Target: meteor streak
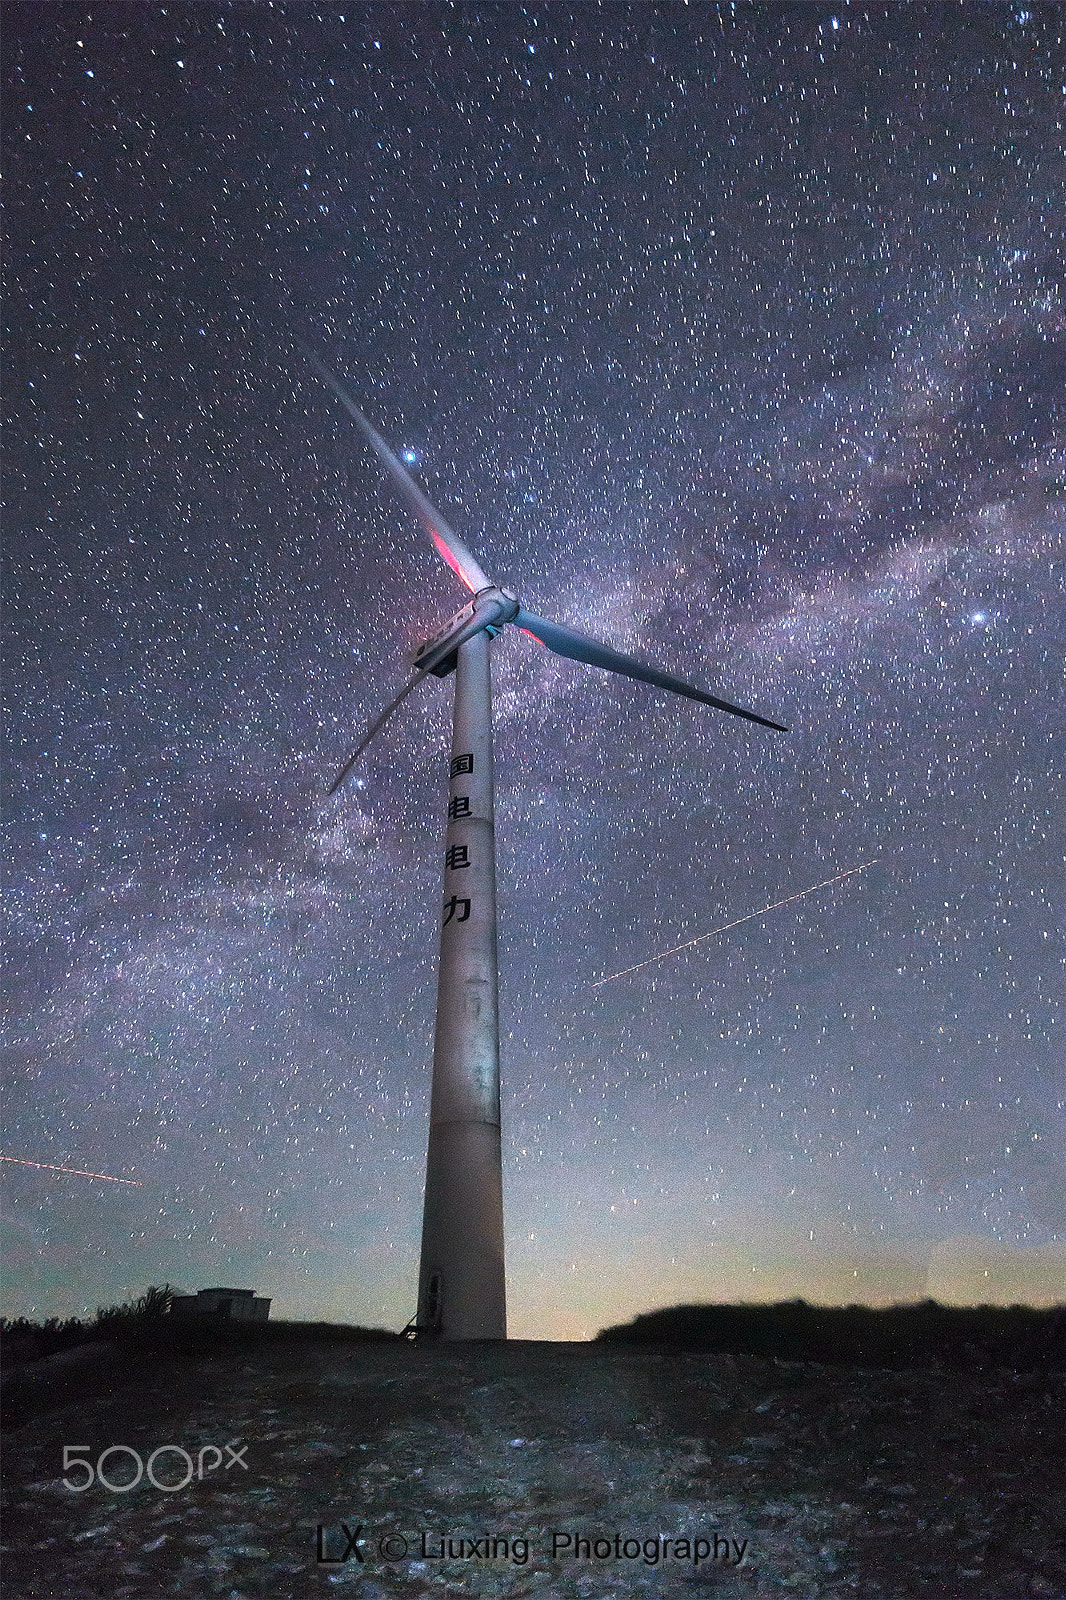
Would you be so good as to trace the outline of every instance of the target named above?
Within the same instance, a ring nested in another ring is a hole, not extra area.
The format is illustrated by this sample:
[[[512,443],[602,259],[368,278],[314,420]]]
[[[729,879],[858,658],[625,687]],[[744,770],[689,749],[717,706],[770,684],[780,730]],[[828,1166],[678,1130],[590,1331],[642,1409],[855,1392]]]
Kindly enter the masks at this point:
[[[593,982],[589,987],[596,987],[638,970],[647,965],[655,963],[747,922],[845,879],[876,863],[880,858],[873,858],[854,868],[765,907],[651,958]]]
[[[90,1178],[97,1178],[116,1183],[122,1183],[134,1186],[144,1186],[140,1181],[128,1179],[80,1169],[73,1169],[68,1167],[41,1163],[12,1157],[5,1155],[0,1155],[0,1160],[7,1161],[16,1164],[20,1164],[39,1169],[86,1176]]]

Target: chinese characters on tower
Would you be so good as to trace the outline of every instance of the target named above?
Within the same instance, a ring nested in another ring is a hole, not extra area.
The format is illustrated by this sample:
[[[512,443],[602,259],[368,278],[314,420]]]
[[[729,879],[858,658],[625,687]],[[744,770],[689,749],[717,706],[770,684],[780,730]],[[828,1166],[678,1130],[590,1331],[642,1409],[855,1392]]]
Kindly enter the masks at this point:
[[[443,908],[443,926],[448,926],[450,922],[462,923],[469,920],[472,900],[452,894],[450,898],[445,900]],[[446,848],[445,867],[447,872],[463,870],[471,865],[468,844],[451,844]],[[472,816],[470,796],[458,795],[450,799],[447,813],[449,822]],[[451,757],[450,779],[473,773],[473,753],[466,753]]]

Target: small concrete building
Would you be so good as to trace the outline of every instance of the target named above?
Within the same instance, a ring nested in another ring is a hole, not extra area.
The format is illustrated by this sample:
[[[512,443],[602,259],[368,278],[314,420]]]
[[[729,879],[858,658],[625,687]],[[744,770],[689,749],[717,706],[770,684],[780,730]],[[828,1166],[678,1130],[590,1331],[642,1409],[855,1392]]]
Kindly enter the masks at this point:
[[[171,1307],[171,1315],[182,1317],[212,1317],[244,1321],[267,1321],[272,1299],[257,1297],[254,1290],[220,1287],[199,1290],[196,1295],[174,1297]]]

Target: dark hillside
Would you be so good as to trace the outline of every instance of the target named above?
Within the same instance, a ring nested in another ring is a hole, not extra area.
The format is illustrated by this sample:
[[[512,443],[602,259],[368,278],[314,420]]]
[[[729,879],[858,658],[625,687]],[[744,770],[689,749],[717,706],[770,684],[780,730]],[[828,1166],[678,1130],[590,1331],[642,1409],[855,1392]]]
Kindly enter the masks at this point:
[[[972,1371],[999,1367],[1023,1371],[1066,1370],[1066,1305],[1040,1311],[1025,1306],[963,1308],[943,1306],[931,1300],[877,1310],[856,1305],[843,1308],[818,1307],[797,1300],[769,1305],[685,1305],[640,1315],[630,1323],[603,1329],[596,1342],[656,1346],[685,1350],[751,1355],[787,1360],[895,1370],[943,1368]]]
[[[321,1322],[242,1322],[212,1317],[178,1318],[169,1314],[174,1291],[166,1285],[150,1288],[135,1301],[98,1310],[91,1320],[51,1318],[43,1322],[0,1317],[0,1365],[5,1373],[76,1348],[101,1343],[132,1353],[146,1352],[202,1354],[266,1350],[279,1343],[313,1341],[317,1346],[391,1340],[401,1336],[387,1330]]]

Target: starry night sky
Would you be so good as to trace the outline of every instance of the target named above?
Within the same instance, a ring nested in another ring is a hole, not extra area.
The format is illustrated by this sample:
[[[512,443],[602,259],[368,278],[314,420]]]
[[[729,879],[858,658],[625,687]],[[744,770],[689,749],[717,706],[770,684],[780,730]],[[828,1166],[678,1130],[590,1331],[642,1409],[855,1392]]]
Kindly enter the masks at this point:
[[[491,573],[536,610],[790,725],[786,736],[552,656],[511,628],[493,645],[509,1328],[516,1337],[582,1337],[645,1308],[695,1299],[1066,1300],[1066,1081],[1062,1045],[1063,764],[1066,54],[1057,7],[990,5],[424,3],[6,5],[8,555],[6,623],[9,1030],[3,1176],[8,1314],[71,1315],[158,1284],[255,1286],[283,1314],[401,1326],[413,1312],[426,1138],[451,684],[433,680],[406,703],[335,800],[325,784],[406,675],[407,653],[465,600],[296,342],[319,349]],[[875,857],[849,880],[600,988],[595,980]],[[15,1164],[30,1161],[136,1180],[140,1187]]]

